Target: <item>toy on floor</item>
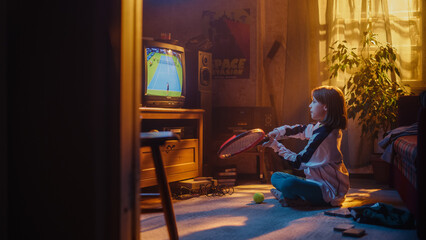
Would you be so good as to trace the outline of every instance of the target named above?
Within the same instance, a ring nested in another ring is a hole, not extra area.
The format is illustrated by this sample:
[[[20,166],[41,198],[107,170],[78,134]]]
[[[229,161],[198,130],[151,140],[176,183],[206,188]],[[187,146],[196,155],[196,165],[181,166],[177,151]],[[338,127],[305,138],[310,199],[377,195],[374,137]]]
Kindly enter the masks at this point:
[[[264,194],[259,192],[257,193],[255,193],[253,197],[253,200],[258,204],[262,203],[264,200]]]

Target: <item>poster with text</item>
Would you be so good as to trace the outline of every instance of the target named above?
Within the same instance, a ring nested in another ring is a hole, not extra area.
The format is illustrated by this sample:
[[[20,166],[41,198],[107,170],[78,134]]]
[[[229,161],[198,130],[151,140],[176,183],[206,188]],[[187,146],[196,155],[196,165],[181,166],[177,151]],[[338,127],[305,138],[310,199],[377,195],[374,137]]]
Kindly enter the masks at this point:
[[[244,79],[250,77],[250,9],[242,9],[240,10],[234,10],[217,12],[211,11],[203,11],[203,22],[208,24],[207,28],[210,41],[213,43],[212,51],[213,63],[213,79],[233,79],[240,78]]]

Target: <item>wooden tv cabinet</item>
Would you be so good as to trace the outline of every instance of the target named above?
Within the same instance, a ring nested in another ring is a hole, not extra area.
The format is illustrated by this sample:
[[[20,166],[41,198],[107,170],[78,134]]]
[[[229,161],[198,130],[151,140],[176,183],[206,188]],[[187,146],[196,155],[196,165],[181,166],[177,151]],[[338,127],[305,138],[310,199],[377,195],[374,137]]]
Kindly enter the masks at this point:
[[[143,133],[154,130],[163,131],[173,131],[182,136],[180,141],[167,141],[165,145],[159,148],[163,159],[168,181],[171,182],[202,176],[203,137],[203,119],[204,109],[161,108],[140,107],[141,130]],[[154,166],[150,147],[140,147],[140,166],[141,170],[140,177],[140,188],[157,185]]]

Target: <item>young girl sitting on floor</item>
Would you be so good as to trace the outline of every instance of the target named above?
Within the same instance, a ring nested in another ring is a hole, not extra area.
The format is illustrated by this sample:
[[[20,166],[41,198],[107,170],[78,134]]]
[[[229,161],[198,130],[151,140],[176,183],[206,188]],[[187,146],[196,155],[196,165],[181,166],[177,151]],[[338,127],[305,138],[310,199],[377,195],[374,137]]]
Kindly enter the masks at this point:
[[[269,133],[270,141],[264,144],[264,146],[270,147],[282,157],[290,162],[292,166],[298,169],[303,169],[306,176],[306,179],[282,172],[275,172],[271,178],[271,183],[277,189],[271,189],[271,193],[278,199],[282,206],[292,206],[303,200],[315,205],[323,205],[340,206],[345,199],[345,196],[349,188],[349,174],[343,162],[343,158],[340,149],[342,137],[342,129],[346,129],[347,119],[346,107],[343,94],[341,90],[334,87],[324,86],[316,88],[312,92],[312,101],[309,106],[312,119],[319,122],[315,124],[287,126],[286,125],[276,128]],[[297,154],[288,149],[278,141],[287,137],[302,139],[309,139],[308,143],[304,149]]]

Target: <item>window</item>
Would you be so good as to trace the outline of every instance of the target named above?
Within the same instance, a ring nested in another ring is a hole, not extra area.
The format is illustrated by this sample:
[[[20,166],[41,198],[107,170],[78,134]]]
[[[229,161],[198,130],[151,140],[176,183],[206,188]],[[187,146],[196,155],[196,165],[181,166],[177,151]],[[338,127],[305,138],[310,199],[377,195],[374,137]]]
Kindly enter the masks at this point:
[[[378,38],[381,43],[391,43],[398,53],[398,66],[401,71],[401,79],[405,85],[410,86],[413,91],[422,89],[426,89],[426,83],[422,78],[422,34],[422,8],[420,0],[353,0],[349,1],[329,0],[318,0],[320,15],[320,54],[324,84],[329,84],[341,87],[343,86],[348,76],[341,74],[338,79],[328,82],[328,76],[326,64],[323,59],[326,54],[331,43],[337,40],[346,40],[350,48],[359,48],[360,41],[363,33],[370,26],[372,31],[378,35]]]

